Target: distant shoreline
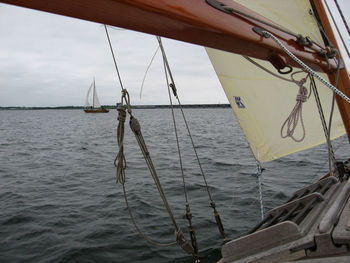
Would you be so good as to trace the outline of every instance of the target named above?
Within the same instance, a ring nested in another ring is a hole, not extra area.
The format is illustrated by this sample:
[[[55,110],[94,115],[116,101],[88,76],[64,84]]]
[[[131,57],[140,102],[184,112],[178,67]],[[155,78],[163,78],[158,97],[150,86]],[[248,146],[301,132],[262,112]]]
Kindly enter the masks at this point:
[[[82,106],[69,106],[47,107],[29,107],[13,106],[10,106],[6,107],[0,107],[0,110],[68,110],[66,109],[73,110],[81,110],[85,108]],[[228,104],[186,104],[181,106],[184,108],[228,108],[231,106]],[[169,108],[172,106],[168,105],[133,105],[132,108],[135,109],[156,109]],[[103,105],[104,108],[112,109],[116,109],[116,106],[112,105]],[[174,108],[179,108],[179,105],[174,105]]]

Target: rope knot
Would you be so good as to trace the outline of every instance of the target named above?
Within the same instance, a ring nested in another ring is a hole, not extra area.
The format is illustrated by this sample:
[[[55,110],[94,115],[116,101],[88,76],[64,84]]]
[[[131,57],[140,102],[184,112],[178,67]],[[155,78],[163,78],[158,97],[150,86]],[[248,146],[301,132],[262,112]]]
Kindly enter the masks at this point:
[[[119,121],[124,123],[126,119],[126,110],[125,106],[121,105],[120,104],[117,108],[118,114],[118,119]]]
[[[296,97],[296,101],[299,101],[303,103],[304,102],[306,102],[307,98],[307,89],[305,87],[301,86],[299,90],[299,92]]]
[[[307,98],[307,96],[303,94],[298,94],[296,98],[296,101],[299,101],[303,103],[304,102],[306,102]]]
[[[126,97],[126,96],[128,93],[126,89],[122,89],[121,93],[122,91],[122,97]]]

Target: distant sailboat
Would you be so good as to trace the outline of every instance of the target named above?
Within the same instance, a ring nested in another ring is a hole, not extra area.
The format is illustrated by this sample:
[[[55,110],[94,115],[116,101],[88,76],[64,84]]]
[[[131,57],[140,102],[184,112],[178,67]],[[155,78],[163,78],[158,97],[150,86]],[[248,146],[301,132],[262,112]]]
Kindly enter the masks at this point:
[[[84,111],[87,113],[105,113],[109,112],[109,109],[103,108],[100,103],[97,94],[95,84],[95,77],[87,93],[85,102]],[[92,107],[89,103],[89,96],[91,92],[92,89],[93,91],[93,102]]]

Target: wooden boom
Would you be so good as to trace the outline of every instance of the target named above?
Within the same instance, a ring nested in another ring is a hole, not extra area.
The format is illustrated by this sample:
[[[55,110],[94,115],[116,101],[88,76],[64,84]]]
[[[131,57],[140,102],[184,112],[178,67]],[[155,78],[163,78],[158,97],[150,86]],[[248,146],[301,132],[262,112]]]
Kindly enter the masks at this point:
[[[258,26],[276,35],[289,50],[306,64],[315,70],[327,72],[334,83],[334,63],[331,61],[331,70],[329,70],[327,62],[313,50],[306,47],[300,47],[295,41],[295,37],[289,34],[260,23],[248,18],[233,14],[229,14],[219,10],[208,4],[206,0],[0,0],[1,2],[77,18],[165,37],[248,56],[269,61],[275,57],[275,65],[282,61],[289,65],[300,67],[287,56],[273,40],[264,38],[254,32],[251,28]],[[338,104],[349,139],[350,137],[350,105],[337,97]],[[267,20],[262,16],[230,0],[219,0],[224,4],[251,16]],[[313,0],[328,33],[335,44],[334,38],[324,11],[321,0]],[[345,70],[341,71],[340,86],[343,93],[350,97],[350,82]]]
[[[0,0],[0,2],[21,6],[95,22],[124,28],[183,41],[265,60],[271,59],[277,54],[290,65],[297,66],[289,57],[285,55],[273,40],[263,38],[251,30],[255,25],[265,29],[278,36],[288,49],[313,69],[326,71],[328,70],[326,61],[312,50],[300,47],[295,43],[295,37],[270,27],[240,16],[223,12],[210,5],[204,0],[48,0]],[[230,0],[219,0],[224,4],[258,18],[267,19],[256,13]]]

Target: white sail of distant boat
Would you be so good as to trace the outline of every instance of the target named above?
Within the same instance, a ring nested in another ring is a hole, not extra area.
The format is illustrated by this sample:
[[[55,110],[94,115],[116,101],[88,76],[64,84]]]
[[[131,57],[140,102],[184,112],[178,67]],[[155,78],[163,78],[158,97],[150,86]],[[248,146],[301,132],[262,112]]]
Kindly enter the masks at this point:
[[[295,99],[298,93],[299,87],[291,82],[283,81],[258,67],[240,55],[208,48],[207,52],[233,110],[239,122],[243,132],[256,159],[261,162],[267,162],[295,152],[310,148],[325,142],[325,138],[321,123],[319,118],[315,118],[318,114],[314,96],[310,96],[306,103],[303,103],[303,109],[302,114],[305,127],[305,138],[300,142],[281,138],[281,127],[296,103]],[[254,1],[236,0],[242,5],[253,10],[274,22],[291,30],[310,37],[316,42],[320,42],[322,38],[320,34],[314,17],[308,12],[311,8],[310,3],[302,0],[290,1],[273,0],[269,1]],[[333,92],[326,88],[321,88],[319,93],[326,120],[329,118]],[[331,134],[332,139],[343,135],[345,130],[337,107],[334,113]],[[267,61],[259,61],[255,59],[254,61],[271,71],[277,73],[274,67]],[[300,125],[296,128],[296,138],[302,138],[302,129]],[[294,75],[297,80],[305,77],[305,73]],[[326,74],[321,74],[323,78],[328,79]],[[309,81],[304,86],[309,87]],[[299,70],[294,68],[293,73]]]
[[[94,78],[92,83],[89,88],[87,93],[85,102],[84,111],[87,113],[100,113],[109,112],[109,110],[102,107],[99,101],[97,94],[95,82],[95,78]],[[92,90],[93,94],[92,97],[93,103],[92,101],[92,106],[90,105],[89,100],[90,94]]]

